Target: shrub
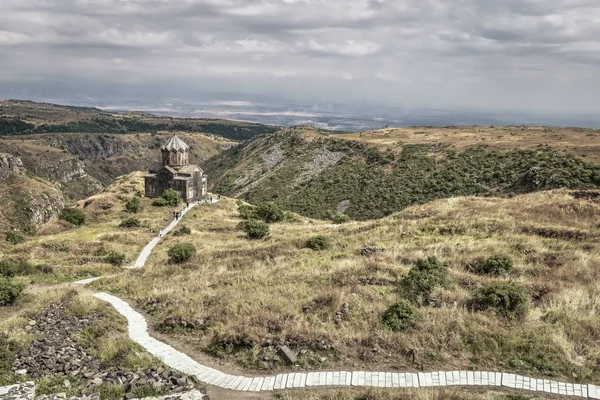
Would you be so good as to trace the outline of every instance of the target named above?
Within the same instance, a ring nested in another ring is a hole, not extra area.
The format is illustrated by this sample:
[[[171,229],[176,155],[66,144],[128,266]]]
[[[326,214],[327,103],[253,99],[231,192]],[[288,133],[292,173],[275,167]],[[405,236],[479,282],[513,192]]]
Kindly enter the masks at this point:
[[[511,272],[513,268],[513,263],[512,259],[507,256],[499,255],[495,255],[490,257],[485,260],[481,259],[475,261],[469,265],[469,270],[477,274],[484,275],[494,275],[498,276],[507,274]]]
[[[332,215],[330,219],[335,224],[342,224],[346,223],[350,221],[350,217],[347,215],[343,213],[339,213]]]
[[[268,224],[262,221],[253,219],[244,222],[243,227],[244,232],[252,239],[257,239],[265,237],[270,234],[270,230]]]
[[[182,263],[189,260],[194,256],[196,252],[196,248],[193,244],[189,243],[180,243],[171,247],[168,251],[168,256],[170,261],[174,263]]]
[[[7,232],[5,237],[7,242],[8,242],[13,245],[16,245],[21,243],[25,241],[25,237],[20,234],[15,232]]]
[[[393,331],[399,332],[404,331],[415,326],[419,317],[418,311],[407,299],[402,299],[392,305],[383,313],[381,320],[384,325]]]
[[[136,227],[140,227],[141,225],[141,223],[139,219],[133,218],[127,218],[121,222],[119,226],[122,227],[129,228]]]
[[[24,289],[22,285],[15,284],[8,279],[4,277],[0,277],[0,306],[5,306],[13,304],[18,297],[21,293],[23,289]]]
[[[7,277],[20,276],[24,275],[33,274],[36,272],[43,272],[40,267],[35,267],[31,264],[27,262],[23,261],[2,261],[0,264],[0,276]]]
[[[0,332],[0,379],[3,373],[7,373],[10,371],[17,354],[19,347],[17,343],[10,339],[6,333]]]
[[[168,201],[161,197],[160,197],[156,199],[155,199],[152,204],[154,206],[161,207],[165,207],[169,205]]]
[[[514,319],[523,317],[527,311],[527,297],[524,289],[516,283],[508,281],[502,281],[488,284],[478,289],[472,298],[472,302],[474,309],[483,311],[484,310],[493,309],[504,317]]]
[[[258,218],[263,220],[268,223],[280,222],[284,220],[285,212],[276,204],[272,202],[268,202],[260,204],[256,209],[255,213]]]
[[[417,304],[428,305],[431,299],[430,297],[432,292],[435,287],[445,285],[447,278],[447,268],[434,257],[429,257],[425,259],[418,260],[415,266],[410,270],[408,275],[404,278],[402,282],[410,299]]]
[[[133,198],[126,202],[125,207],[126,212],[131,213],[136,213],[140,212],[142,208],[141,205],[140,199],[136,197],[133,197]]]
[[[74,208],[65,208],[61,213],[59,218],[68,222],[74,225],[79,226],[85,223],[85,214],[81,210]]]
[[[329,238],[321,235],[316,235],[318,236],[314,236],[307,240],[306,245],[309,248],[316,251],[321,251],[329,248],[330,246],[330,242]]]
[[[163,193],[161,197],[171,206],[175,206],[179,205],[182,201],[181,197],[179,195],[175,190],[171,189],[166,189]]]
[[[181,227],[173,234],[176,236],[188,235],[191,234],[191,229],[185,225],[181,225]]]
[[[125,255],[114,251],[110,251],[104,258],[105,262],[111,264],[115,266],[121,266],[124,264],[125,260]]]
[[[249,219],[258,218],[256,212],[256,207],[252,205],[248,204],[244,204],[243,202],[239,201],[238,202],[238,211],[240,218],[245,219]]]

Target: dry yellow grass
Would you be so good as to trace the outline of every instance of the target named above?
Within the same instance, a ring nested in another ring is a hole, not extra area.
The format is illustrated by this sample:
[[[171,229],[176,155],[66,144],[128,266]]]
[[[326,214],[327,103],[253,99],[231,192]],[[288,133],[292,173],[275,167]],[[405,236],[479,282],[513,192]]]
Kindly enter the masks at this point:
[[[549,145],[570,155],[585,157],[589,162],[600,162],[600,130],[577,128],[530,127],[518,127],[463,126],[465,127],[420,127],[398,128],[386,128],[378,130],[338,135],[336,137],[368,143],[383,149],[401,150],[403,144],[421,144],[425,143],[440,144],[448,144],[460,149],[476,145],[484,145],[501,150],[526,149],[534,149],[540,146]]]
[[[45,272],[35,276],[34,280],[39,283],[50,283],[58,281],[70,281],[98,275],[119,273],[123,269],[104,262],[105,256],[112,251],[126,255],[126,266],[134,262],[144,246],[172,219],[173,207],[155,207],[151,205],[152,199],[140,198],[143,210],[140,214],[130,214],[125,212],[125,203],[139,192],[143,192],[143,173],[137,172],[118,178],[115,184],[102,193],[73,205],[86,213],[86,223],[80,227],[74,227],[63,221],[58,220],[48,223],[40,229],[37,236],[29,238],[25,243],[15,246],[10,246],[5,242],[0,243],[0,261],[8,260],[26,262],[40,267]],[[138,218],[143,225],[139,228],[119,228],[121,221],[130,217]]]
[[[239,228],[236,202],[228,198],[215,205],[199,206],[182,221],[193,230],[191,236],[168,236],[156,248],[145,268],[95,283],[97,289],[110,290],[132,300],[151,315],[155,326],[190,346],[252,369],[278,369],[283,365],[262,362],[272,356],[270,344],[287,343],[300,353],[301,368],[359,368],[414,370],[421,368],[428,370],[465,368],[518,371],[536,376],[551,376],[571,380],[598,381],[600,322],[597,303],[600,256],[597,248],[599,204],[592,200],[576,199],[566,191],[553,191],[506,199],[484,198],[454,198],[416,206],[381,220],[337,225],[301,218],[298,222],[272,224],[270,238],[259,241],[248,240]],[[435,256],[449,266],[451,284],[434,292],[432,306],[421,308],[418,327],[401,334],[389,331],[380,324],[381,313],[399,297],[396,285],[418,259]],[[529,290],[530,312],[521,323],[510,322],[491,312],[473,312],[468,304],[474,290],[488,281],[511,279]],[[515,269],[508,278],[492,278],[469,273],[465,266],[477,257],[506,253],[515,261]],[[180,266],[168,263],[167,248],[179,242],[192,242],[199,250],[194,259]],[[305,247],[306,240],[317,233],[330,237],[334,245],[324,252],[315,252]],[[368,241],[387,250],[368,257],[357,253]]]

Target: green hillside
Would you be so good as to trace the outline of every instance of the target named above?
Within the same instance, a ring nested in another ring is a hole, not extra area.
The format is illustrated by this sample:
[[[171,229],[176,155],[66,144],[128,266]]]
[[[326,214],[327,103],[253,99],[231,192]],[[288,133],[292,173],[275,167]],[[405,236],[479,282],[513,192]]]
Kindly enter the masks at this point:
[[[221,153],[209,160],[205,166],[217,192],[241,198],[252,203],[274,201],[283,207],[310,217],[325,218],[336,212],[346,212],[351,218],[360,220],[379,218],[410,206],[441,198],[472,195],[485,196],[504,196],[558,188],[594,188],[600,185],[600,167],[575,156],[567,155],[551,147],[541,145],[533,149],[500,150],[477,144],[461,148],[439,143],[406,144],[385,149],[361,142],[299,129],[293,129],[275,135],[263,136]]]

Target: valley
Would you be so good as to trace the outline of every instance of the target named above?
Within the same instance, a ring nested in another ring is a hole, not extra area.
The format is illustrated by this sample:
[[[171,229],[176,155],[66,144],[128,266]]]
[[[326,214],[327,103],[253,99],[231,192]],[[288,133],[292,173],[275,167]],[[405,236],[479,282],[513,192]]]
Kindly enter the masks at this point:
[[[187,129],[166,131],[13,133],[0,137],[0,180],[4,205],[0,215],[0,276],[0,385],[35,379],[38,393],[92,394],[106,400],[164,395],[190,389],[213,398],[346,399],[507,399],[506,387],[395,390],[346,388],[279,391],[262,396],[230,391],[180,374],[132,337],[122,313],[94,295],[125,300],[148,323],[150,335],[204,365],[234,376],[306,376],[321,371],[396,371],[411,374],[439,371],[492,371],[581,385],[578,390],[600,384],[598,289],[600,192],[599,139],[595,130],[528,127],[468,127],[387,129],[357,133],[336,133],[308,127],[280,128],[275,132],[256,134],[244,141]],[[218,202],[194,205],[171,232],[163,231],[183,205],[179,202],[157,202],[143,196],[145,171],[160,158],[159,147],[176,133],[190,146],[190,156],[208,175],[211,193],[223,195]],[[4,113],[36,126],[84,120],[99,110],[27,103],[26,112],[4,107]],[[142,268],[131,269],[145,245],[160,238]],[[75,354],[80,361],[69,363],[65,354]],[[48,354],[39,337],[53,344]],[[529,398],[554,398],[539,391]],[[68,347],[58,345],[60,336],[68,337]],[[58,354],[57,363],[40,362]],[[83,287],[71,283],[89,279]]]

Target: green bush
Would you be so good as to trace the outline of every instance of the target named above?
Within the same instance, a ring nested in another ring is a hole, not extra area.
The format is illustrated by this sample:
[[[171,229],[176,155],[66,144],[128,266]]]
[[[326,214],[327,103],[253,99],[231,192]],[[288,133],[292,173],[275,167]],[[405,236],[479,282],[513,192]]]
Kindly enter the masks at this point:
[[[342,224],[346,223],[350,221],[350,217],[347,215],[343,213],[339,213],[332,215],[330,219],[335,224]]]
[[[513,268],[513,262],[511,258],[507,256],[501,255],[494,255],[484,260],[482,259],[476,260],[469,265],[469,270],[477,274],[484,275],[494,275],[496,276],[509,274]]]
[[[189,260],[194,256],[196,252],[196,248],[193,244],[189,243],[180,243],[171,247],[168,251],[168,256],[170,261],[174,263],[181,263],[185,262]]]
[[[122,227],[126,228],[139,227],[141,226],[141,223],[139,219],[134,218],[130,217],[132,218],[128,218],[122,221],[119,226]]]
[[[15,284],[8,279],[4,277],[0,277],[0,306],[7,306],[13,304],[16,299],[18,298],[22,291],[24,289],[22,285]]]
[[[176,191],[172,189],[166,189],[163,193],[161,197],[171,206],[175,206],[179,205],[182,201],[182,199]]]
[[[314,236],[307,240],[306,245],[309,248],[316,251],[321,251],[329,248],[330,246],[330,242],[329,238],[321,235],[316,235],[318,236]]]
[[[431,298],[431,294],[434,288],[440,286],[445,286],[447,279],[447,268],[434,257],[429,257],[425,259],[418,260],[416,264],[409,272],[402,282],[408,296],[414,303],[422,305],[429,305]]]
[[[140,212],[142,208],[141,205],[140,199],[137,197],[133,197],[133,198],[126,202],[125,207],[126,212],[131,213],[136,213]]]
[[[180,236],[187,235],[191,234],[191,229],[185,225],[181,225],[179,229],[173,234],[176,236]]]
[[[404,331],[415,326],[418,322],[419,316],[418,310],[406,299],[402,299],[391,305],[384,313],[381,318],[382,323],[387,327],[393,331],[399,332]]]
[[[268,223],[280,222],[284,220],[285,216],[285,212],[276,204],[272,202],[266,202],[268,203],[263,203],[258,206],[255,211],[256,216],[264,221]]]
[[[251,219],[258,218],[257,214],[256,213],[256,207],[252,205],[248,204],[244,204],[244,203],[238,200],[238,211],[240,218],[245,219]]]
[[[105,262],[111,264],[115,266],[122,266],[124,263],[126,258],[125,255],[114,251],[110,251],[104,258]]]
[[[7,232],[5,237],[7,242],[8,242],[13,245],[16,245],[21,243],[25,241],[25,240],[24,236],[16,232]]]
[[[158,197],[160,198],[155,199],[152,204],[154,206],[160,207],[164,207],[169,206],[169,202],[163,198],[162,197]]]
[[[473,308],[481,311],[490,309],[494,309],[499,314],[507,318],[514,319],[523,317],[527,312],[527,296],[525,291],[522,287],[515,283],[510,281],[501,281],[487,284],[476,291],[472,299]]]
[[[270,230],[268,225],[264,222],[259,220],[252,219],[244,222],[243,227],[244,232],[252,239],[257,239],[265,237],[270,234]]]
[[[80,226],[85,223],[85,214],[81,210],[74,208],[65,208],[61,213],[59,218],[68,222],[74,225]]]
[[[27,275],[37,273],[35,272],[40,272],[40,267],[35,267],[31,264],[27,262],[23,261],[2,261],[0,264],[0,277],[10,277]]]

